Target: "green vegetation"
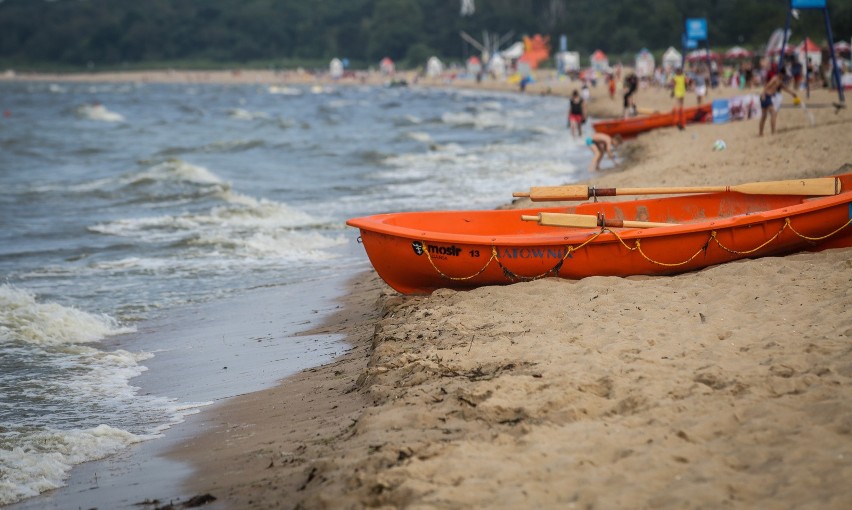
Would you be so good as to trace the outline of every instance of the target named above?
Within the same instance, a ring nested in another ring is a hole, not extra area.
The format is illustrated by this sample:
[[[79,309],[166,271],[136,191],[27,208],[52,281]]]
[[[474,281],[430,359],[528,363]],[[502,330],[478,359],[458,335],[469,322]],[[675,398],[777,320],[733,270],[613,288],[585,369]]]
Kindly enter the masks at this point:
[[[741,45],[756,48],[765,43],[771,32],[785,24],[787,0],[507,0],[475,0],[476,13],[462,18],[458,0],[0,0],[0,65],[20,69],[118,69],[250,66],[268,68],[325,67],[331,57],[349,58],[355,68],[373,65],[386,56],[410,66],[421,65],[430,54],[457,61],[480,52],[461,41],[459,32],[463,30],[480,40],[484,31],[503,35],[513,31],[512,40],[538,33],[551,36],[551,46],[557,47],[560,35],[567,35],[569,48],[586,56],[598,47],[608,53],[631,55],[644,46],[658,52],[669,46],[678,47],[685,17],[708,17],[710,42],[715,47]],[[848,40],[852,31],[852,1],[828,0],[836,40]],[[805,11],[792,25],[796,42],[806,34],[818,41],[825,39],[823,19],[819,11]]]

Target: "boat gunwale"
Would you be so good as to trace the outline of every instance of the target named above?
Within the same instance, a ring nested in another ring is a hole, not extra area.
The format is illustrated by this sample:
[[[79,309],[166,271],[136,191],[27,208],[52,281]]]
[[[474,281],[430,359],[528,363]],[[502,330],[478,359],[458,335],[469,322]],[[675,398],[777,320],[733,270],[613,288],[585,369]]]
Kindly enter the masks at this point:
[[[414,211],[399,213],[388,213],[347,220],[347,225],[372,232],[408,239],[435,242],[495,246],[548,246],[580,243],[600,233],[600,229],[593,229],[549,227],[555,230],[555,234],[505,234],[489,235],[448,233],[388,224],[381,219],[411,214],[439,214],[495,212],[514,212],[519,215],[542,212],[566,212],[564,207],[485,211],[479,210]],[[816,212],[852,201],[852,189],[835,195],[807,199],[800,204],[795,204],[775,209],[770,209],[726,217],[715,217],[710,220],[661,227],[643,228],[617,228],[618,236],[610,232],[602,232],[594,242],[618,242],[617,236],[624,240],[666,237],[703,233],[709,231],[751,226]],[[707,197],[739,196],[743,194],[736,192],[718,192],[700,195]],[[639,205],[660,199],[641,199],[625,202]],[[588,204],[594,202],[584,202],[576,205]],[[689,195],[678,195],[678,197],[689,197]],[[620,202],[608,202],[615,205]]]

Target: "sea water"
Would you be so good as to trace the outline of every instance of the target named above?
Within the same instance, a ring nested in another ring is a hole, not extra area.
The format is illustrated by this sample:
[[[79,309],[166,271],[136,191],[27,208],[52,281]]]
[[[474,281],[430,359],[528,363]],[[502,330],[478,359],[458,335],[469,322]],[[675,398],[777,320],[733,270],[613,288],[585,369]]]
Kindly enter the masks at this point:
[[[133,383],[153,356],[169,356],[132,347],[110,348],[109,339],[134,331],[143,322],[201,302],[224,300],[257,287],[293,285],[330,275],[346,274],[369,267],[354,230],[343,225],[351,217],[394,211],[493,208],[510,200],[512,191],[586,178],[587,153],[565,130],[566,100],[552,97],[445,89],[344,86],[318,87],[191,84],[178,85],[16,82],[0,84],[0,322],[0,506],[61,486],[73,465],[110,455],[136,442],[155,438],[207,402],[180,399],[181,392],[143,393]]]

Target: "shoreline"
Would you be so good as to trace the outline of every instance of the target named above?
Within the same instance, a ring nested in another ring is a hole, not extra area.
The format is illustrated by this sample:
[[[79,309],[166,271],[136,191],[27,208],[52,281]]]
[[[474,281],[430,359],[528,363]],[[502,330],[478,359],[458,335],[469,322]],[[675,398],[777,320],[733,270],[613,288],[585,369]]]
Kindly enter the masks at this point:
[[[137,331],[110,339],[104,344],[110,349],[151,352],[155,355],[145,363],[147,370],[131,381],[141,394],[155,394],[194,409],[157,437],[133,444],[109,457],[73,466],[64,486],[9,505],[10,510],[86,508],[151,508],[140,503],[157,500],[162,504],[184,502],[197,495],[186,492],[183,481],[193,476],[193,466],[185,459],[167,456],[168,451],[215,427],[218,406],[276,387],[282,379],[330,362],[350,348],[340,330],[323,327],[325,318],[341,313],[340,300],[346,297],[354,275],[347,273],[307,282],[259,287],[219,300],[179,307],[140,322]],[[287,313],[281,313],[282,306],[286,306]]]
[[[350,351],[331,362],[290,376],[273,387],[224,400],[193,418],[194,431],[168,452],[167,458],[196,466],[182,494],[213,494],[216,508],[412,506],[505,508],[580,505],[667,508],[794,503],[813,508],[840,508],[852,498],[845,482],[852,474],[852,416],[851,323],[847,317],[852,249],[738,262],[676,277],[539,281],[463,292],[440,290],[427,297],[404,297],[391,290],[371,270],[357,274],[326,320],[301,334],[343,334]],[[818,121],[813,127],[801,111],[782,109],[777,136],[758,139],[756,121],[655,131],[630,142],[630,157],[618,168],[597,173],[591,183],[605,186],[704,185],[827,175],[852,162],[847,139],[852,120],[847,111],[812,110]],[[640,106],[663,109],[672,103],[661,91],[640,91]],[[596,98],[591,111],[602,117],[620,111],[620,99]],[[165,501],[176,498],[150,487],[145,497]],[[781,291],[792,284],[805,302],[787,299]],[[727,139],[729,149],[717,153],[710,148],[717,137]],[[530,202],[518,200],[506,207],[519,207]]]

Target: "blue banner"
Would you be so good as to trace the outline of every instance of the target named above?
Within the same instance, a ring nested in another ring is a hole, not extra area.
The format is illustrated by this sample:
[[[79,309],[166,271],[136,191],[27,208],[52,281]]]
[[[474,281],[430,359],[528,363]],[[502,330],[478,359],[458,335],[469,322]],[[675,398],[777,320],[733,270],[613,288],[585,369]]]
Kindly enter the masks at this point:
[[[821,8],[826,8],[826,0],[791,0],[791,7],[795,9]]]
[[[713,123],[724,123],[730,121],[730,105],[729,100],[725,99],[717,99],[712,102],[712,115]]]
[[[698,41],[707,39],[707,23],[706,18],[690,18],[686,20],[686,38]]]
[[[686,49],[694,49],[698,47],[698,43],[696,40],[687,38],[686,34],[682,34],[682,47]]]

